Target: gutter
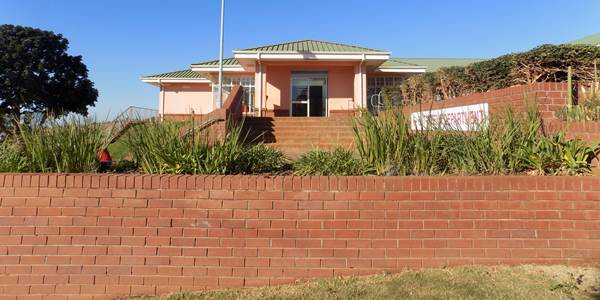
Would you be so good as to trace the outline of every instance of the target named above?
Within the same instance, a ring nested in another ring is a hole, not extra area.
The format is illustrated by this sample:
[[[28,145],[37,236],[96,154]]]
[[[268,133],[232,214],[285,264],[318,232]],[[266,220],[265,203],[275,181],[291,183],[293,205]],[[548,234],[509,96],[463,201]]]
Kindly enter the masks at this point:
[[[164,121],[165,103],[165,92],[163,88],[162,81],[162,79],[158,79],[158,82],[161,93],[161,108],[160,121],[162,122]]]
[[[364,63],[365,59],[365,54],[362,54],[362,58],[361,61],[359,65],[360,83],[360,99],[361,107],[365,107],[364,99],[363,95],[364,93],[363,80],[363,76],[362,67]]]

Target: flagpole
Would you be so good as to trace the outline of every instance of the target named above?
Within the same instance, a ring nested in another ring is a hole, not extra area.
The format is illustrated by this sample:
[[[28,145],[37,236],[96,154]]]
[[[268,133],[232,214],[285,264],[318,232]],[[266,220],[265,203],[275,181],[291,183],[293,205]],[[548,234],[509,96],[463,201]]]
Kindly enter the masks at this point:
[[[224,10],[225,0],[221,0],[221,8],[220,31],[220,44],[219,67],[219,85],[218,104],[218,108],[222,108],[223,104],[223,98],[222,100],[223,94],[222,88],[223,86],[223,53],[224,31]]]

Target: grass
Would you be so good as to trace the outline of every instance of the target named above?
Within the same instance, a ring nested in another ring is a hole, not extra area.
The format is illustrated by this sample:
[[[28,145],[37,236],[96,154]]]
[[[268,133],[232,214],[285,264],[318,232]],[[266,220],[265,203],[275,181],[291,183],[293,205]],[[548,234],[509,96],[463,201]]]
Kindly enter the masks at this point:
[[[43,124],[20,125],[17,140],[21,141],[21,149],[24,160],[25,170],[32,172],[96,172],[100,165],[97,153],[107,144],[107,136],[100,124],[95,121],[74,117],[63,120],[52,119]]]
[[[119,161],[127,159],[131,158],[130,157],[130,155],[129,150],[125,142],[126,137],[122,137],[116,141],[108,146],[108,149],[110,153],[113,160],[115,161]]]
[[[173,300],[212,299],[216,300],[239,299],[387,299],[598,299],[600,295],[600,270],[592,268],[579,268],[563,266],[472,266],[414,271],[408,271],[396,274],[384,274],[368,276],[342,277],[316,280],[289,285],[274,287],[179,293],[158,297],[153,299]]]

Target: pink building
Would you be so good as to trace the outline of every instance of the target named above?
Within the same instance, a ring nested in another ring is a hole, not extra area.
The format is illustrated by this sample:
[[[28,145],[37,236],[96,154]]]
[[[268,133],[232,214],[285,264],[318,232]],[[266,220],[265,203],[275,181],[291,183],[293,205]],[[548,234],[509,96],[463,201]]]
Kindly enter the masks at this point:
[[[224,78],[223,82],[225,97],[232,86],[239,84],[243,86],[245,110],[252,115],[265,116],[323,117],[352,114],[356,109],[372,107],[376,95],[384,86],[397,85],[410,75],[434,70],[442,66],[462,65],[477,61],[468,59],[435,59],[391,58],[391,52],[343,44],[311,40],[298,41],[233,51],[233,57],[224,59],[223,64]],[[218,97],[218,78],[219,60],[192,64],[190,69],[142,77],[142,81],[160,87],[159,114],[166,118],[181,118],[191,114],[202,115],[207,114],[219,108]]]

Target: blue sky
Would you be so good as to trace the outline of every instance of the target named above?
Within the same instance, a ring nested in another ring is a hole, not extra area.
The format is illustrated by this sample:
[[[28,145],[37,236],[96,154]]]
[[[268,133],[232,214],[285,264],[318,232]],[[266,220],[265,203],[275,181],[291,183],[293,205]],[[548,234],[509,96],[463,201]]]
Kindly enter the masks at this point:
[[[354,44],[392,51],[394,57],[492,57],[511,52],[526,50],[544,43],[561,43],[600,31],[600,0],[519,0],[485,1],[476,0],[380,1],[337,0],[226,0],[225,56],[230,55],[232,50],[298,39],[316,39]],[[218,58],[219,0],[159,1],[154,0],[86,1],[62,0],[58,1],[0,0],[0,24],[8,23],[36,27],[63,34],[70,42],[70,54],[82,55],[100,94],[96,107],[90,110],[100,118],[115,114],[130,105],[156,108],[158,101],[158,89],[140,81],[139,76],[187,68],[190,63]]]

